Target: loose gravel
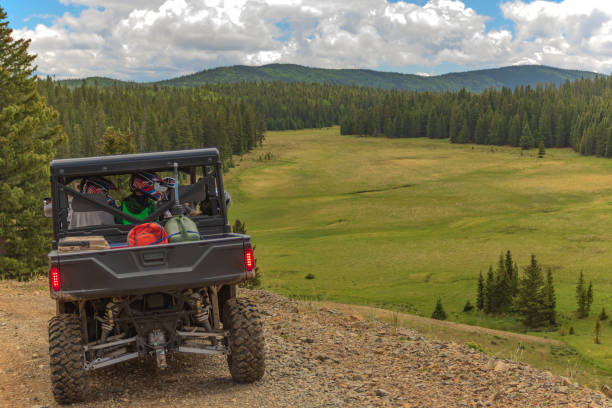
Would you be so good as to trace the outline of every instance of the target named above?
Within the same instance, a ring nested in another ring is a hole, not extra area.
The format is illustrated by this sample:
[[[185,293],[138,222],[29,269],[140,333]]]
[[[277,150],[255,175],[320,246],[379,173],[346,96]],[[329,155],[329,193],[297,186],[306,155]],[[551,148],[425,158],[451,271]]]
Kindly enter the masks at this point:
[[[525,364],[495,358],[458,344],[428,339],[410,329],[393,327],[377,321],[366,321],[330,308],[295,302],[281,296],[263,291],[244,291],[239,294],[257,303],[264,322],[266,341],[266,373],[263,379],[253,384],[233,384],[224,358],[176,354],[169,357],[167,371],[159,371],[151,359],[135,360],[89,373],[89,401],[72,407],[203,407],[209,406],[272,407],[594,407],[612,407],[612,401],[600,393],[577,385],[568,379],[535,369]],[[45,291],[35,290],[45,282],[21,283],[0,280],[0,407],[55,407],[49,382],[47,322],[54,312],[54,304]]]

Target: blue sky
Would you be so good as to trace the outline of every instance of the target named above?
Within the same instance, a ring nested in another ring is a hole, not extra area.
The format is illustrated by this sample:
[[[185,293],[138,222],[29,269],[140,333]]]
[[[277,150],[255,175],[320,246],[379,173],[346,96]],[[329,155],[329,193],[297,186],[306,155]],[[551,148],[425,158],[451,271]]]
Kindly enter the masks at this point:
[[[260,0],[257,7],[245,0],[227,0],[215,6],[189,0],[52,0],[43,1],[0,0],[0,4],[9,14],[10,25],[17,37],[32,38],[31,51],[38,53],[39,73],[67,77],[98,75],[135,80],[160,79],[220,66],[237,64],[258,65],[277,62],[334,68],[364,68],[429,75],[518,64],[539,64],[609,73],[612,68],[612,0],[487,1],[483,0],[370,0],[352,4],[343,0]]]
[[[0,5],[7,11],[11,28],[22,28],[24,27],[33,28],[38,24],[50,24],[54,18],[62,16],[66,12],[71,13],[75,15],[79,15],[81,11],[88,7],[81,5],[65,5],[56,0],[35,1],[15,0],[0,0]]]

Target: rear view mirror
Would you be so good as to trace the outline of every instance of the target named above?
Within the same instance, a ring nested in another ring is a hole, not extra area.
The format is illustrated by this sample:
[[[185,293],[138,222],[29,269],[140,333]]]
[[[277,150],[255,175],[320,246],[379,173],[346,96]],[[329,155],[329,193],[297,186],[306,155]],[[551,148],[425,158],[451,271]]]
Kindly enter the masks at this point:
[[[43,208],[44,216],[48,218],[51,218],[52,216],[52,203],[51,198],[47,197],[43,199]]]

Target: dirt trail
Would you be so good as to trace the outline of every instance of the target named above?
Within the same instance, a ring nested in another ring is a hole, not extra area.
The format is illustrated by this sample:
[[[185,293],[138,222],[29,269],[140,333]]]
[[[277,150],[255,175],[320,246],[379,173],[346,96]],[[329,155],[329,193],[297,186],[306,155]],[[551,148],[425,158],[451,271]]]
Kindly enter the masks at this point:
[[[262,315],[266,339],[266,373],[263,379],[254,384],[239,385],[232,382],[224,358],[187,355],[171,355],[168,371],[159,372],[151,360],[137,360],[94,371],[88,375],[90,390],[88,401],[73,407],[188,407],[195,406],[286,407],[361,407],[384,406],[411,407],[514,407],[537,406],[612,407],[612,402],[600,393],[571,384],[569,380],[534,369],[524,364],[497,359],[454,343],[426,339],[411,329],[395,330],[382,322],[363,322],[335,309],[294,302],[280,296],[261,291],[244,291],[242,295],[257,303]],[[55,407],[49,384],[47,322],[54,312],[54,303],[49,299],[45,280],[27,283],[0,280],[0,407]]]

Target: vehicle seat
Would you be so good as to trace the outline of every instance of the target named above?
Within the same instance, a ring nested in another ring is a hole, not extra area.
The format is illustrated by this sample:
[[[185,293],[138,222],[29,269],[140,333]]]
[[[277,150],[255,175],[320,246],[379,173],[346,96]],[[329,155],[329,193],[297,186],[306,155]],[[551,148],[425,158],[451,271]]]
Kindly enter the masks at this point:
[[[71,202],[72,214],[69,226],[70,229],[99,225],[110,225],[115,224],[114,217],[111,213],[100,210],[100,208],[78,197],[74,197]],[[84,194],[89,197],[100,203],[106,204],[106,197],[102,194]]]

